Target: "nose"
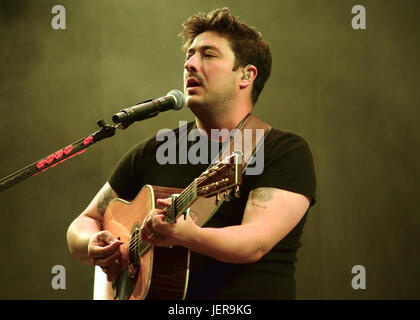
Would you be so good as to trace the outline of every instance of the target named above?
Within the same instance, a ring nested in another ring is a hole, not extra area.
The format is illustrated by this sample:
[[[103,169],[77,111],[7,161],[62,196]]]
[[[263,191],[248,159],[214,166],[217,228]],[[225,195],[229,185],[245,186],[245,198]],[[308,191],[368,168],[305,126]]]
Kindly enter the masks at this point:
[[[187,72],[197,72],[199,69],[199,62],[198,55],[196,54],[194,54],[188,58],[184,65],[184,69],[185,68]]]

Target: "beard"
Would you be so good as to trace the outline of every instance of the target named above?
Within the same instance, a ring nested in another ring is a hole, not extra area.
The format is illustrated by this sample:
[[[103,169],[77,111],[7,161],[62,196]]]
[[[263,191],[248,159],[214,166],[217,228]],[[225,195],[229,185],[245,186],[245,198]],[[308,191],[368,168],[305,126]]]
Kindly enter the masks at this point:
[[[219,90],[210,92],[212,93],[186,95],[186,104],[195,115],[200,118],[204,119],[208,117],[213,118],[217,118],[226,116],[228,110],[229,110],[233,100],[234,100],[234,92],[233,88],[226,87]]]

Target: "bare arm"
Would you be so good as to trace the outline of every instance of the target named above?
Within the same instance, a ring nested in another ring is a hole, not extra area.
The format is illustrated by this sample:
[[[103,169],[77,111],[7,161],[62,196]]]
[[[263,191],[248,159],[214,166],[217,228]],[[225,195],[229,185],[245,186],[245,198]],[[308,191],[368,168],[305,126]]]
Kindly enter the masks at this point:
[[[272,188],[257,188],[250,193],[241,225],[218,228],[202,228],[194,224],[189,217],[184,221],[182,217],[172,226],[161,221],[162,217],[158,215],[151,219],[152,227],[145,230],[145,239],[152,230],[157,236],[146,240],[156,245],[181,245],[199,253],[210,256],[221,261],[231,263],[247,263],[256,262],[269,251],[295,227],[301,219],[308,208],[310,203],[309,199],[303,195],[284,190]]]
[[[102,220],[107,206],[111,200],[118,197],[107,181],[88,206],[70,225],[67,232],[67,240],[70,251],[76,258],[86,264],[92,264],[92,258],[89,254],[88,249],[93,235],[97,234],[102,231]]]

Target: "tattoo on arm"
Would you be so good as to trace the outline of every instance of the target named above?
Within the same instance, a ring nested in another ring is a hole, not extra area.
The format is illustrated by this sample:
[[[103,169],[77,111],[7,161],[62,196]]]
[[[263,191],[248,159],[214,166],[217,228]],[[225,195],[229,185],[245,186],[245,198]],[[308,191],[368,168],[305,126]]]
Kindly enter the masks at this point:
[[[271,188],[258,188],[253,190],[252,190],[250,194],[250,199],[252,200],[256,200],[262,202],[266,202],[272,199],[273,197],[273,191],[275,191]]]
[[[97,202],[97,207],[101,215],[104,215],[106,209],[111,200],[112,200],[115,198],[112,192],[112,189],[108,188],[101,193]]]
[[[267,202],[273,198],[273,194],[274,190],[273,188],[259,188],[252,190],[249,196],[250,204],[251,206],[258,207],[262,209],[267,209],[268,207],[269,206],[265,203]]]
[[[266,209],[267,207],[268,206],[263,206],[259,204],[255,203],[257,202],[252,201],[251,204],[251,205],[262,208],[262,209]]]

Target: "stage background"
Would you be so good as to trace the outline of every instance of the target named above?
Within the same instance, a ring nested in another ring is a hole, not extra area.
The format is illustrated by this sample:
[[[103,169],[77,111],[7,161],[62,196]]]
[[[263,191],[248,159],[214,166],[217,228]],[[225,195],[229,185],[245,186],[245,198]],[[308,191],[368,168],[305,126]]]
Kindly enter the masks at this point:
[[[5,176],[97,130],[96,121],[101,118],[110,123],[112,114],[144,99],[162,96],[172,89],[182,89],[183,55],[178,34],[181,23],[192,14],[226,6],[243,21],[258,28],[271,46],[273,57],[272,74],[253,113],[277,128],[294,132],[304,137],[311,147],[314,157],[318,182],[317,203],[311,210],[305,227],[296,267],[298,299],[418,299],[420,226],[419,173],[419,40],[419,1],[309,1],[210,1],[81,1],[1,0],[0,5],[0,151],[0,178]],[[2,244],[0,263],[0,299],[92,299],[93,268],[82,265],[71,256],[67,248],[66,231],[69,224],[87,205],[106,180],[116,162],[132,144],[162,128],[176,128],[179,120],[193,120],[188,108],[178,112],[171,111],[137,124],[90,148],[83,154],[0,193],[0,240]],[[367,30],[353,30],[351,9],[356,3],[366,7]],[[54,30],[50,24],[54,16],[50,11],[56,3],[66,8],[66,30]],[[360,264],[366,269],[366,290],[352,289],[352,267]],[[66,290],[52,289],[52,268],[56,265],[64,265],[66,273]]]

